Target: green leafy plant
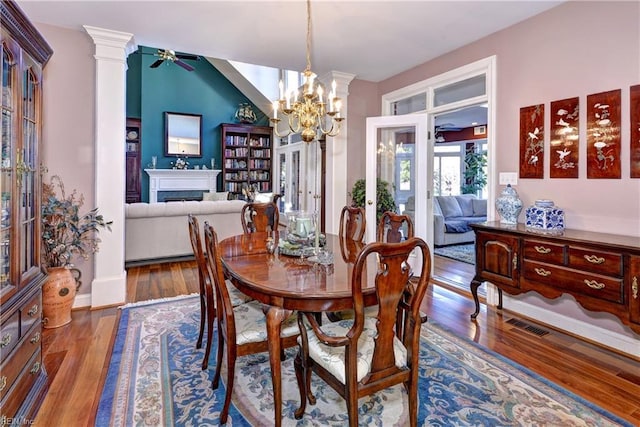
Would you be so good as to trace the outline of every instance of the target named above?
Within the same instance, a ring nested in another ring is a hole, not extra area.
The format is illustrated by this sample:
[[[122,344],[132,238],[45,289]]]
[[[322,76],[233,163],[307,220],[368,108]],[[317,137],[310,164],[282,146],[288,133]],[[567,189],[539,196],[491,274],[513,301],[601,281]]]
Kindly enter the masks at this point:
[[[463,182],[461,186],[461,194],[477,194],[483,190],[487,184],[487,177],[485,171],[487,160],[486,153],[470,151],[465,154],[465,166],[463,178]]]
[[[62,179],[55,175],[50,178],[50,183],[43,183],[42,220],[42,261],[47,268],[56,267],[68,267],[73,265],[72,260],[74,256],[79,256],[86,260],[90,254],[97,252],[100,241],[98,233],[101,228],[111,230],[112,221],[105,221],[102,215],[98,213],[98,208],[93,209],[84,214],[79,213],[80,209],[84,203],[84,195],[78,195],[76,190],[67,195]]]
[[[382,180],[378,178],[376,183],[377,213],[376,211],[377,221],[379,221],[385,211],[397,212],[397,208],[392,194],[389,188],[390,184],[386,181]],[[352,202],[352,206],[365,207],[366,191],[366,181],[363,179],[359,179],[354,185],[351,192]]]

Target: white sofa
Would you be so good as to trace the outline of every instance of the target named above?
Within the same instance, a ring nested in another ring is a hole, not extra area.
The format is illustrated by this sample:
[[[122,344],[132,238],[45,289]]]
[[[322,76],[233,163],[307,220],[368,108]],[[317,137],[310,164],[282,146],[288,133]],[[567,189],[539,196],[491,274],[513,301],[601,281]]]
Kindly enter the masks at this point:
[[[242,234],[241,211],[246,202],[238,200],[228,201],[184,201],[152,203],[134,203],[125,205],[125,262],[156,260],[189,256],[193,255],[188,232],[188,214],[195,214],[199,221],[201,228],[207,220],[215,229],[220,240],[233,235]]]

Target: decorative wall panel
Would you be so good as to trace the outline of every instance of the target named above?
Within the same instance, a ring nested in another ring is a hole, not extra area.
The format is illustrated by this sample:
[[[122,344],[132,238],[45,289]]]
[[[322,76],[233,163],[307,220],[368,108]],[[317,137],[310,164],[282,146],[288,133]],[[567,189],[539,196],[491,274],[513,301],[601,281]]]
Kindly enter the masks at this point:
[[[631,161],[630,170],[630,178],[640,178],[640,85],[635,85],[630,88],[630,163]]]
[[[542,179],[544,170],[544,104],[534,105],[535,106],[524,107],[520,109],[520,157],[519,174],[520,178],[535,178]]]
[[[579,174],[578,168],[579,154],[579,97],[572,98],[551,102],[550,113],[551,117],[550,124],[551,129],[550,140],[550,178],[578,178]]]
[[[621,89],[586,96],[587,98],[587,178],[593,179],[610,178],[621,179],[621,162],[620,117]]]

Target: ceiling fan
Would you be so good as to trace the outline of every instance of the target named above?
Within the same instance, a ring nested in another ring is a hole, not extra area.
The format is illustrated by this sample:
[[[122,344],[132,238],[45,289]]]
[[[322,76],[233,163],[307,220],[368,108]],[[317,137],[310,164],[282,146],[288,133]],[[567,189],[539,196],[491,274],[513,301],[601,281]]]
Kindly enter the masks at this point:
[[[193,67],[182,60],[197,60],[200,58],[196,55],[190,54],[177,53],[172,50],[162,49],[158,49],[158,53],[154,54],[160,58],[153,63],[149,68],[156,68],[160,66],[163,62],[168,61],[172,62],[188,71],[193,71],[195,67]]]

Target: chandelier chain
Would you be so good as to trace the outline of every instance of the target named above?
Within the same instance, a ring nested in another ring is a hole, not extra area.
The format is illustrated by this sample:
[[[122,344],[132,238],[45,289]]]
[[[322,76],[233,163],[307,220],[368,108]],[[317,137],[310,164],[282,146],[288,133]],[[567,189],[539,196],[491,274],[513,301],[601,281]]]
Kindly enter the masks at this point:
[[[307,27],[306,50],[306,70],[309,71],[311,70],[311,35],[312,31],[311,10],[311,0],[307,0]]]

